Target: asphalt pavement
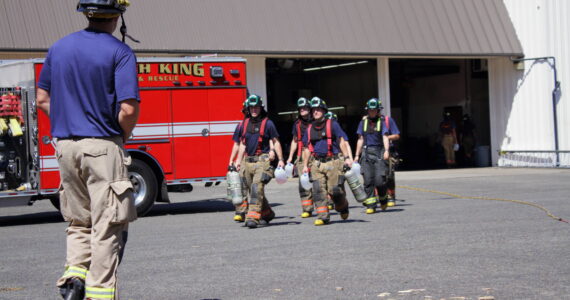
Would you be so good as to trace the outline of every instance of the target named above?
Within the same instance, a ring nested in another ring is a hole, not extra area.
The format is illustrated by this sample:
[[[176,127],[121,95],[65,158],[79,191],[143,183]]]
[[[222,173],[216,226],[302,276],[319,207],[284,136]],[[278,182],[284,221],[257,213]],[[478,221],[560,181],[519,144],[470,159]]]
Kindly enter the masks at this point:
[[[420,191],[401,187],[397,189],[398,206],[369,216],[350,194],[350,218],[343,221],[335,212],[331,217],[331,224],[319,227],[313,225],[314,218],[302,219],[295,178],[282,185],[271,182],[266,189],[267,196],[277,216],[270,226],[250,230],[233,221],[233,206],[225,200],[225,184],[208,188],[196,186],[192,193],[171,193],[172,204],[157,204],[147,217],[141,218],[131,225],[125,256],[119,272],[120,299],[430,299],[434,300],[487,299],[570,299],[570,224],[550,218],[540,207],[563,219],[570,220],[570,169],[515,169],[483,168],[404,172],[397,172],[397,185],[425,189]],[[38,201],[34,206],[0,208],[0,299],[59,299],[54,283],[63,271],[65,255],[65,223],[48,201]],[[498,199],[524,202],[497,201]]]

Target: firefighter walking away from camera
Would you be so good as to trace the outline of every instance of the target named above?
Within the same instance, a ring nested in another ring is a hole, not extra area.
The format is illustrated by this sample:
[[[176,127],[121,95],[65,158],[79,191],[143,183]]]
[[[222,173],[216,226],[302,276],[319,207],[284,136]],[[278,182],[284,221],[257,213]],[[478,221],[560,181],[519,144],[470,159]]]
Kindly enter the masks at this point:
[[[327,200],[330,197],[334,203],[336,209],[343,220],[348,218],[349,214],[349,208],[344,187],[344,179],[343,170],[344,166],[350,167],[352,164],[349,153],[343,153],[344,160],[339,155],[345,148],[339,146],[345,141],[349,141],[346,134],[335,120],[325,118],[328,108],[326,102],[318,97],[311,98],[311,111],[313,120],[308,127],[303,142],[308,147],[303,150],[303,160],[304,164],[303,173],[310,172],[313,183],[313,200],[315,204],[317,213],[317,218],[314,223],[317,226],[328,224],[330,220],[329,210]],[[312,155],[312,161],[310,171],[308,161]]]
[[[444,112],[443,119],[439,126],[439,128],[441,139],[441,144],[443,148],[447,167],[452,167],[456,165],[455,157],[455,153],[457,146],[457,142],[456,125],[451,116],[450,112]]]
[[[355,160],[360,162],[364,179],[364,187],[367,197],[362,204],[366,207],[366,214],[372,214],[376,212],[377,203],[379,202],[382,210],[386,210],[387,206],[387,194],[386,177],[388,169],[389,149],[390,149],[387,128],[380,114],[382,108],[381,103],[378,99],[374,98],[367,101],[366,106],[367,116],[359,123],[357,131],[358,138],[355,156]]]
[[[279,135],[273,122],[267,118],[267,114],[263,107],[262,98],[256,95],[250,95],[247,100],[248,109],[250,116],[246,118],[240,132],[241,139],[239,152],[236,165],[242,179],[243,193],[243,205],[247,205],[247,213],[245,216],[245,226],[251,228],[256,228],[260,225],[266,225],[274,218],[275,214],[269,205],[264,191],[265,185],[269,183],[273,176],[274,168],[271,163],[278,159],[278,166],[283,168],[284,164],[281,146],[278,139]]]
[[[299,175],[299,193],[302,210],[301,218],[306,218],[311,217],[314,209],[314,206],[312,198],[312,189],[304,189],[300,181],[300,176],[303,170],[303,160],[302,153],[305,146],[303,142],[303,138],[311,121],[311,110],[309,101],[306,98],[302,97],[297,100],[298,118],[293,125],[292,135],[293,137],[291,143],[289,156],[287,162],[288,164],[292,163],[294,155],[297,155],[295,166]],[[310,162],[308,162],[308,166],[310,167]]]
[[[62,217],[70,223],[67,229],[67,251],[64,275],[56,282],[63,299],[117,299],[117,270],[121,260],[127,239],[128,224],[136,218],[136,209],[134,205],[133,188],[128,176],[127,166],[130,162],[130,158],[122,146],[130,136],[138,118],[139,104],[139,93],[137,77],[136,58],[131,48],[112,35],[117,26],[118,20],[129,5],[128,1],[111,0],[105,1],[81,0],[76,9],[87,16],[89,24],[86,29],[67,35],[50,47],[39,78],[37,94],[37,106],[50,117],[51,134],[56,142],[56,156],[58,160],[61,182],[59,198]],[[126,35],[126,28],[121,32]]]

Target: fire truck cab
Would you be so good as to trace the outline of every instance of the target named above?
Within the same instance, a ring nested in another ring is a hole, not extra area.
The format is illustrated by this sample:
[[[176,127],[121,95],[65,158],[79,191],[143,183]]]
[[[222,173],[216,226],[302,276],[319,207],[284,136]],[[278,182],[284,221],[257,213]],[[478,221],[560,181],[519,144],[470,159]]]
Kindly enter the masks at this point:
[[[196,57],[192,58],[139,58],[137,67],[141,102],[140,117],[132,137],[125,146],[132,158],[129,175],[135,189],[135,202],[139,216],[147,214],[155,202],[168,202],[168,186],[187,185],[194,183],[204,183],[208,185],[224,180],[232,144],[231,137],[236,127],[242,120],[241,107],[247,93],[246,82],[246,61],[240,58],[216,57]],[[35,107],[35,91],[43,60],[33,59],[8,62],[0,65],[0,206],[31,204],[38,199],[49,199],[58,207],[57,194],[60,180],[53,139],[50,134],[49,117]]]

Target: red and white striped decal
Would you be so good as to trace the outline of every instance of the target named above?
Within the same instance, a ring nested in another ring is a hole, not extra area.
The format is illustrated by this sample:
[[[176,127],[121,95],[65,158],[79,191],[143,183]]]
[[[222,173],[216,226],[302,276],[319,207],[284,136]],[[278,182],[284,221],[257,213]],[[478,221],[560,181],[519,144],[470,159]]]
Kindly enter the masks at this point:
[[[137,124],[133,132],[133,141],[139,140],[158,139],[172,138],[193,137],[197,137],[202,136],[202,132],[205,128],[209,131],[208,136],[232,136],[236,127],[242,120],[233,120],[231,121],[192,122],[186,123],[149,123]],[[57,159],[55,155],[49,156],[40,156],[40,167],[41,171],[59,171]]]
[[[166,123],[157,123],[137,124],[133,132],[133,140],[149,139],[156,138],[170,138],[187,137],[202,136],[204,128],[208,130],[210,136],[215,136],[232,135],[236,127],[242,120],[233,120],[231,121],[192,122]]]

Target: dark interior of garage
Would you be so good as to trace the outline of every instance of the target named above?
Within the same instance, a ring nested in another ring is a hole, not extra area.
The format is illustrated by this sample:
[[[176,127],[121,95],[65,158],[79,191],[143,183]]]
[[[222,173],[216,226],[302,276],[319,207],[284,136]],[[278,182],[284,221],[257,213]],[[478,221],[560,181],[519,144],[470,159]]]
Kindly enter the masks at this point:
[[[291,140],[292,124],[297,117],[296,102],[299,97],[311,98],[317,96],[325,100],[334,113],[338,114],[339,122],[349,136],[350,141],[356,141],[356,128],[363,113],[363,107],[366,100],[372,97],[377,97],[378,85],[376,59],[266,59],[268,109],[270,117],[275,121],[281,136],[281,141],[287,148]]]
[[[487,166],[477,162],[477,151],[488,151],[488,146],[490,142],[489,119],[489,102],[488,75],[485,60],[449,59],[390,59],[390,79],[391,115],[396,120],[401,132],[401,141],[397,144],[403,160],[402,169],[429,169],[446,167],[439,129],[439,125],[443,118],[444,112],[449,112],[455,123],[460,147],[456,154],[457,167]],[[462,136],[465,131],[463,117],[468,115],[474,126],[476,144],[472,159],[467,159],[462,141]]]
[[[463,115],[469,115],[474,125],[477,144],[474,150],[489,145],[489,103],[488,78],[485,60],[451,59],[390,59],[390,93],[391,101],[390,114],[395,120],[401,132],[401,140],[396,144],[402,160],[400,169],[412,170],[442,168],[446,167],[440,142],[439,127],[444,112],[450,112],[455,122],[460,140],[463,127]],[[296,100],[300,97],[310,98],[316,95],[326,100],[328,104],[338,116],[340,124],[348,134],[353,150],[356,145],[356,128],[364,113],[363,106],[367,99],[378,96],[378,76],[376,59],[268,58],[266,62],[267,78],[268,111],[271,118],[277,126],[286,152],[291,139],[291,128],[296,116]],[[465,159],[463,149],[456,152],[458,167],[477,166],[476,151],[472,160]]]

